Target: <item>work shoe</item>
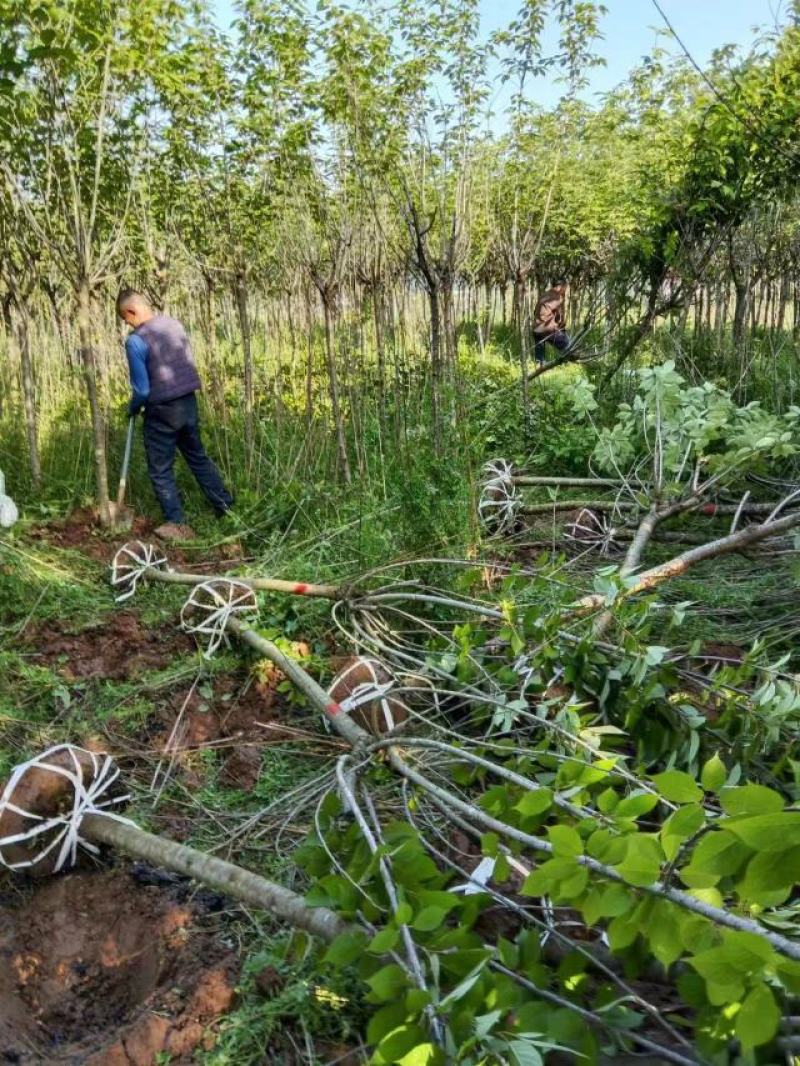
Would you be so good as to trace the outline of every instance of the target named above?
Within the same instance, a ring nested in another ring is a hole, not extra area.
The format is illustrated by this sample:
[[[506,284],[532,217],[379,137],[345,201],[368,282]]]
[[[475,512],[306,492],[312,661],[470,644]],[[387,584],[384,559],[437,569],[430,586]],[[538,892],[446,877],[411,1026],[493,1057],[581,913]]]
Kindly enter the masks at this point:
[[[195,533],[188,525],[170,522],[163,524],[154,530],[154,535],[163,540],[169,542],[190,541],[195,539]]]

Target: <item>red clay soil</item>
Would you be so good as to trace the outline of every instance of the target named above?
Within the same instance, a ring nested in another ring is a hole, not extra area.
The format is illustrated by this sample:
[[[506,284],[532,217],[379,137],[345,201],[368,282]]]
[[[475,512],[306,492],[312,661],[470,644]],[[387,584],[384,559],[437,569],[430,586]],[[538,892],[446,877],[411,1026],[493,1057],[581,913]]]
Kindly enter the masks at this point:
[[[109,564],[115,550],[127,541],[134,540],[151,541],[155,523],[150,519],[139,516],[134,518],[131,528],[127,530],[106,529],[99,523],[96,512],[88,508],[84,508],[75,511],[62,521],[47,523],[30,531],[30,537],[35,540],[48,542],[57,547],[65,549],[78,550],[95,560]]]
[[[148,739],[153,747],[165,749],[179,715],[180,721],[169,748],[179,753],[178,761],[188,768],[197,749],[213,744],[225,756],[220,783],[248,792],[254,788],[260,775],[263,749],[270,744],[283,742],[294,736],[290,719],[291,711],[277,707],[280,696],[275,690],[275,684],[265,685],[255,680],[242,670],[232,674],[208,680],[213,692],[210,697],[188,687],[177,690],[163,709]],[[286,729],[280,726],[281,719],[286,722]],[[262,726],[268,723],[272,724],[268,730]]]
[[[142,882],[125,870],[69,874],[43,883],[23,899],[0,895],[0,1061],[22,1065],[80,1063],[86,1066],[152,1066],[160,1052],[168,1054],[173,1065],[193,1062],[195,1049],[214,1046],[214,1023],[232,1006],[237,965],[233,953],[222,945],[202,916],[175,899],[174,890]]]
[[[128,680],[145,671],[163,668],[179,657],[191,654],[196,646],[193,640],[173,625],[156,628],[145,627],[134,612],[122,611],[108,616],[100,623],[74,634],[62,634],[53,621],[27,629],[26,646],[35,649],[31,657],[32,663],[56,667],[65,679],[74,681],[92,678],[115,680]]]
[[[233,540],[215,546],[213,560],[208,559],[208,548],[202,545],[177,548],[170,544],[162,544],[153,534],[158,523],[149,518],[135,515],[130,529],[107,528],[101,525],[95,511],[87,507],[74,511],[64,520],[46,523],[31,530],[29,536],[36,541],[48,543],[58,548],[77,551],[105,565],[109,565],[116,550],[129,541],[139,540],[160,546],[172,567],[206,571],[218,569],[222,571],[243,560],[243,549],[240,542]]]

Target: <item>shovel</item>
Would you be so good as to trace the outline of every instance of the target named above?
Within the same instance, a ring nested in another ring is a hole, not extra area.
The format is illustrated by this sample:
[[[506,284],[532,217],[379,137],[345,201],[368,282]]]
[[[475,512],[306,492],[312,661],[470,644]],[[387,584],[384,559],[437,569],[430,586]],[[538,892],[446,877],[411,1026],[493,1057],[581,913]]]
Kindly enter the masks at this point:
[[[122,466],[116,501],[109,504],[111,523],[116,527],[122,529],[128,529],[132,526],[134,515],[132,509],[124,506],[124,500],[133,442],[135,425],[135,416],[130,416],[129,420]]]

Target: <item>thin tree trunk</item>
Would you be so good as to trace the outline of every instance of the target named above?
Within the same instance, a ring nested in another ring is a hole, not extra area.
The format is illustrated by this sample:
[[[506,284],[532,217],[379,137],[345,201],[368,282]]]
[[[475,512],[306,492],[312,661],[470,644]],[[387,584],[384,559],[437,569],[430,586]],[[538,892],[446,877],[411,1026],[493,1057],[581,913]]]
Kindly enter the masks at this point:
[[[254,449],[254,377],[252,353],[251,325],[249,315],[247,290],[244,277],[240,274],[235,279],[235,298],[243,350],[244,384],[245,438],[248,460],[252,461]]]
[[[376,280],[372,287],[372,302],[378,367],[379,401],[379,415],[381,424],[385,424],[386,416],[386,364],[385,339],[383,317],[383,299],[382,288]]]
[[[733,327],[733,344],[735,352],[740,353],[745,345],[745,338],[750,289],[748,283],[736,282],[734,286],[735,296]]]
[[[327,294],[321,294],[324,314],[325,344],[326,360],[333,417],[334,421],[338,452],[342,475],[346,484],[351,484],[352,478],[347,449],[346,438],[340,404],[338,380],[333,342],[332,317]]]
[[[97,367],[91,335],[91,297],[88,280],[83,277],[78,283],[76,295],[78,306],[78,328],[84,375],[91,414],[93,438],[97,500],[100,520],[103,525],[111,525],[111,519],[104,420],[100,409],[97,384]]]
[[[440,419],[441,375],[441,320],[439,292],[436,287],[430,286],[428,292],[431,322],[430,327],[431,361],[431,412],[434,447],[437,453],[441,452],[442,438]]]
[[[38,490],[41,484],[41,469],[38,442],[38,428],[35,398],[35,384],[27,312],[18,304],[17,334],[20,358],[23,399],[31,478],[34,488]]]

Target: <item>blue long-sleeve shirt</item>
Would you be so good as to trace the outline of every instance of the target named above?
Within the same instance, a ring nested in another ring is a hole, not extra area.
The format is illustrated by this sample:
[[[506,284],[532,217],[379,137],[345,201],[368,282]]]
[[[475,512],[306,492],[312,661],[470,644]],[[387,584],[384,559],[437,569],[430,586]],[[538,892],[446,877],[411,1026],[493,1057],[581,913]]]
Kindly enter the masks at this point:
[[[150,382],[148,370],[149,349],[145,341],[135,333],[131,333],[126,340],[125,347],[128,362],[132,395],[129,405],[129,413],[134,416],[144,406],[150,393]]]

